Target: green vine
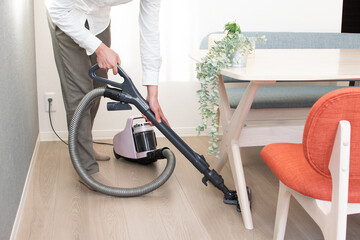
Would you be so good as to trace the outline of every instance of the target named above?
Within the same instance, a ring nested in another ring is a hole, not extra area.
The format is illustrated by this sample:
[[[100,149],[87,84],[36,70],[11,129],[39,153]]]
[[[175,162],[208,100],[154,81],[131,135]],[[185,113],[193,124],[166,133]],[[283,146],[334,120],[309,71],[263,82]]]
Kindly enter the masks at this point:
[[[209,142],[210,143],[209,150],[209,154],[215,154],[216,158],[219,158],[219,149],[218,147],[219,135],[218,131],[219,123],[218,109],[219,105],[218,77],[221,69],[229,67],[233,64],[233,60],[234,56],[237,51],[241,54],[247,54],[253,50],[253,47],[256,41],[266,41],[265,37],[248,38],[241,34],[241,30],[238,24],[234,22],[225,24],[225,32],[228,32],[222,40],[214,42],[217,43],[209,50],[207,55],[196,65],[197,77],[200,83],[200,88],[197,93],[199,99],[201,120],[196,129],[200,133],[208,128],[208,124],[210,121],[210,129],[208,134],[211,138]]]

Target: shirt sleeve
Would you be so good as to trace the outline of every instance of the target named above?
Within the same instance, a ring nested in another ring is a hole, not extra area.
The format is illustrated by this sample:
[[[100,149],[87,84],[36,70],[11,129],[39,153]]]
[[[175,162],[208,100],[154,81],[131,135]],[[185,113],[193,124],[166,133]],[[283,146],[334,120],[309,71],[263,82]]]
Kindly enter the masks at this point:
[[[85,27],[78,19],[74,18],[74,0],[47,0],[46,5],[50,16],[54,24],[70,37],[81,47],[85,49],[88,55],[92,55],[101,43],[101,40],[99,39],[87,29]]]
[[[141,0],[140,3],[139,26],[140,30],[140,49],[142,66],[143,74],[142,81],[143,85],[158,85],[159,79],[159,73],[161,65],[160,44],[159,22],[160,0]]]

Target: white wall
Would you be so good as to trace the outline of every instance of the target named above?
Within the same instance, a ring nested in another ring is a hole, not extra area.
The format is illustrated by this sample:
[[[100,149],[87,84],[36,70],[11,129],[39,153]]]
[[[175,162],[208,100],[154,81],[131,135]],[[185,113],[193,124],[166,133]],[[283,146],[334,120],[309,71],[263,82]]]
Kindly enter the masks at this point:
[[[189,57],[191,51],[198,48],[201,39],[210,32],[222,30],[225,23],[236,20],[241,26],[243,31],[285,31],[318,32],[341,32],[342,0],[295,0],[291,1],[283,0],[198,0],[194,1],[190,0],[175,1],[163,0],[161,14],[161,41],[163,61],[160,83],[160,100],[163,110],[175,131],[182,135],[197,135],[195,128],[200,118],[198,112],[197,98],[195,93],[199,86],[195,78],[195,65]],[[64,107],[62,103],[60,86],[53,58],[49,31],[47,25],[45,8],[42,0],[35,0],[35,11],[38,87],[40,136],[42,140],[48,140],[55,139],[51,131],[44,103],[44,92],[56,92],[55,104],[56,110],[52,115],[55,127],[62,137],[67,137]],[[115,7],[112,12],[112,48],[120,54],[122,61],[122,66],[145,96],[145,88],[141,86],[141,69],[138,42],[138,26],[137,21],[139,0],[124,5]],[[123,128],[127,117],[138,113],[137,111],[107,112],[104,103],[100,108],[94,128],[94,138],[112,138],[113,134]]]

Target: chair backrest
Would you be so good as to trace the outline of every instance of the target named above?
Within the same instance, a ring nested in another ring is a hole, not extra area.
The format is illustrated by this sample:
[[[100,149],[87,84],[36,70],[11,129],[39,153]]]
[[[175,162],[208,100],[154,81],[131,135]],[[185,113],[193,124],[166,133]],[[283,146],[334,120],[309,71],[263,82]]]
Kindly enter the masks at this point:
[[[333,91],[325,95],[316,102],[312,108],[305,123],[303,138],[304,155],[314,169],[321,174],[331,178],[328,167],[330,158],[339,121],[342,120],[346,120],[350,122],[351,128],[350,159],[350,179],[360,178],[360,88],[356,87],[357,88],[345,88]]]
[[[260,49],[315,49],[335,49],[339,48],[346,49],[356,49],[360,48],[360,33],[329,33],[307,32],[244,32],[243,34],[248,37],[260,36],[265,35],[267,39],[266,44],[257,44],[255,48]],[[200,49],[207,49],[208,47],[209,35],[215,33],[220,34],[224,32],[215,32],[209,34],[203,38],[200,45]]]

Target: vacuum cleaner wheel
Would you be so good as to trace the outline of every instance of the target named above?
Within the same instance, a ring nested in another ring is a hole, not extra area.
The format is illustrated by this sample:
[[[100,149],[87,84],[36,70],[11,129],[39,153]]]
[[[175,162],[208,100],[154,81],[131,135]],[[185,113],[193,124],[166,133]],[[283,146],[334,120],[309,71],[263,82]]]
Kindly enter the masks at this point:
[[[116,153],[115,149],[113,149],[113,152],[116,159],[120,159],[122,157],[120,155]]]

